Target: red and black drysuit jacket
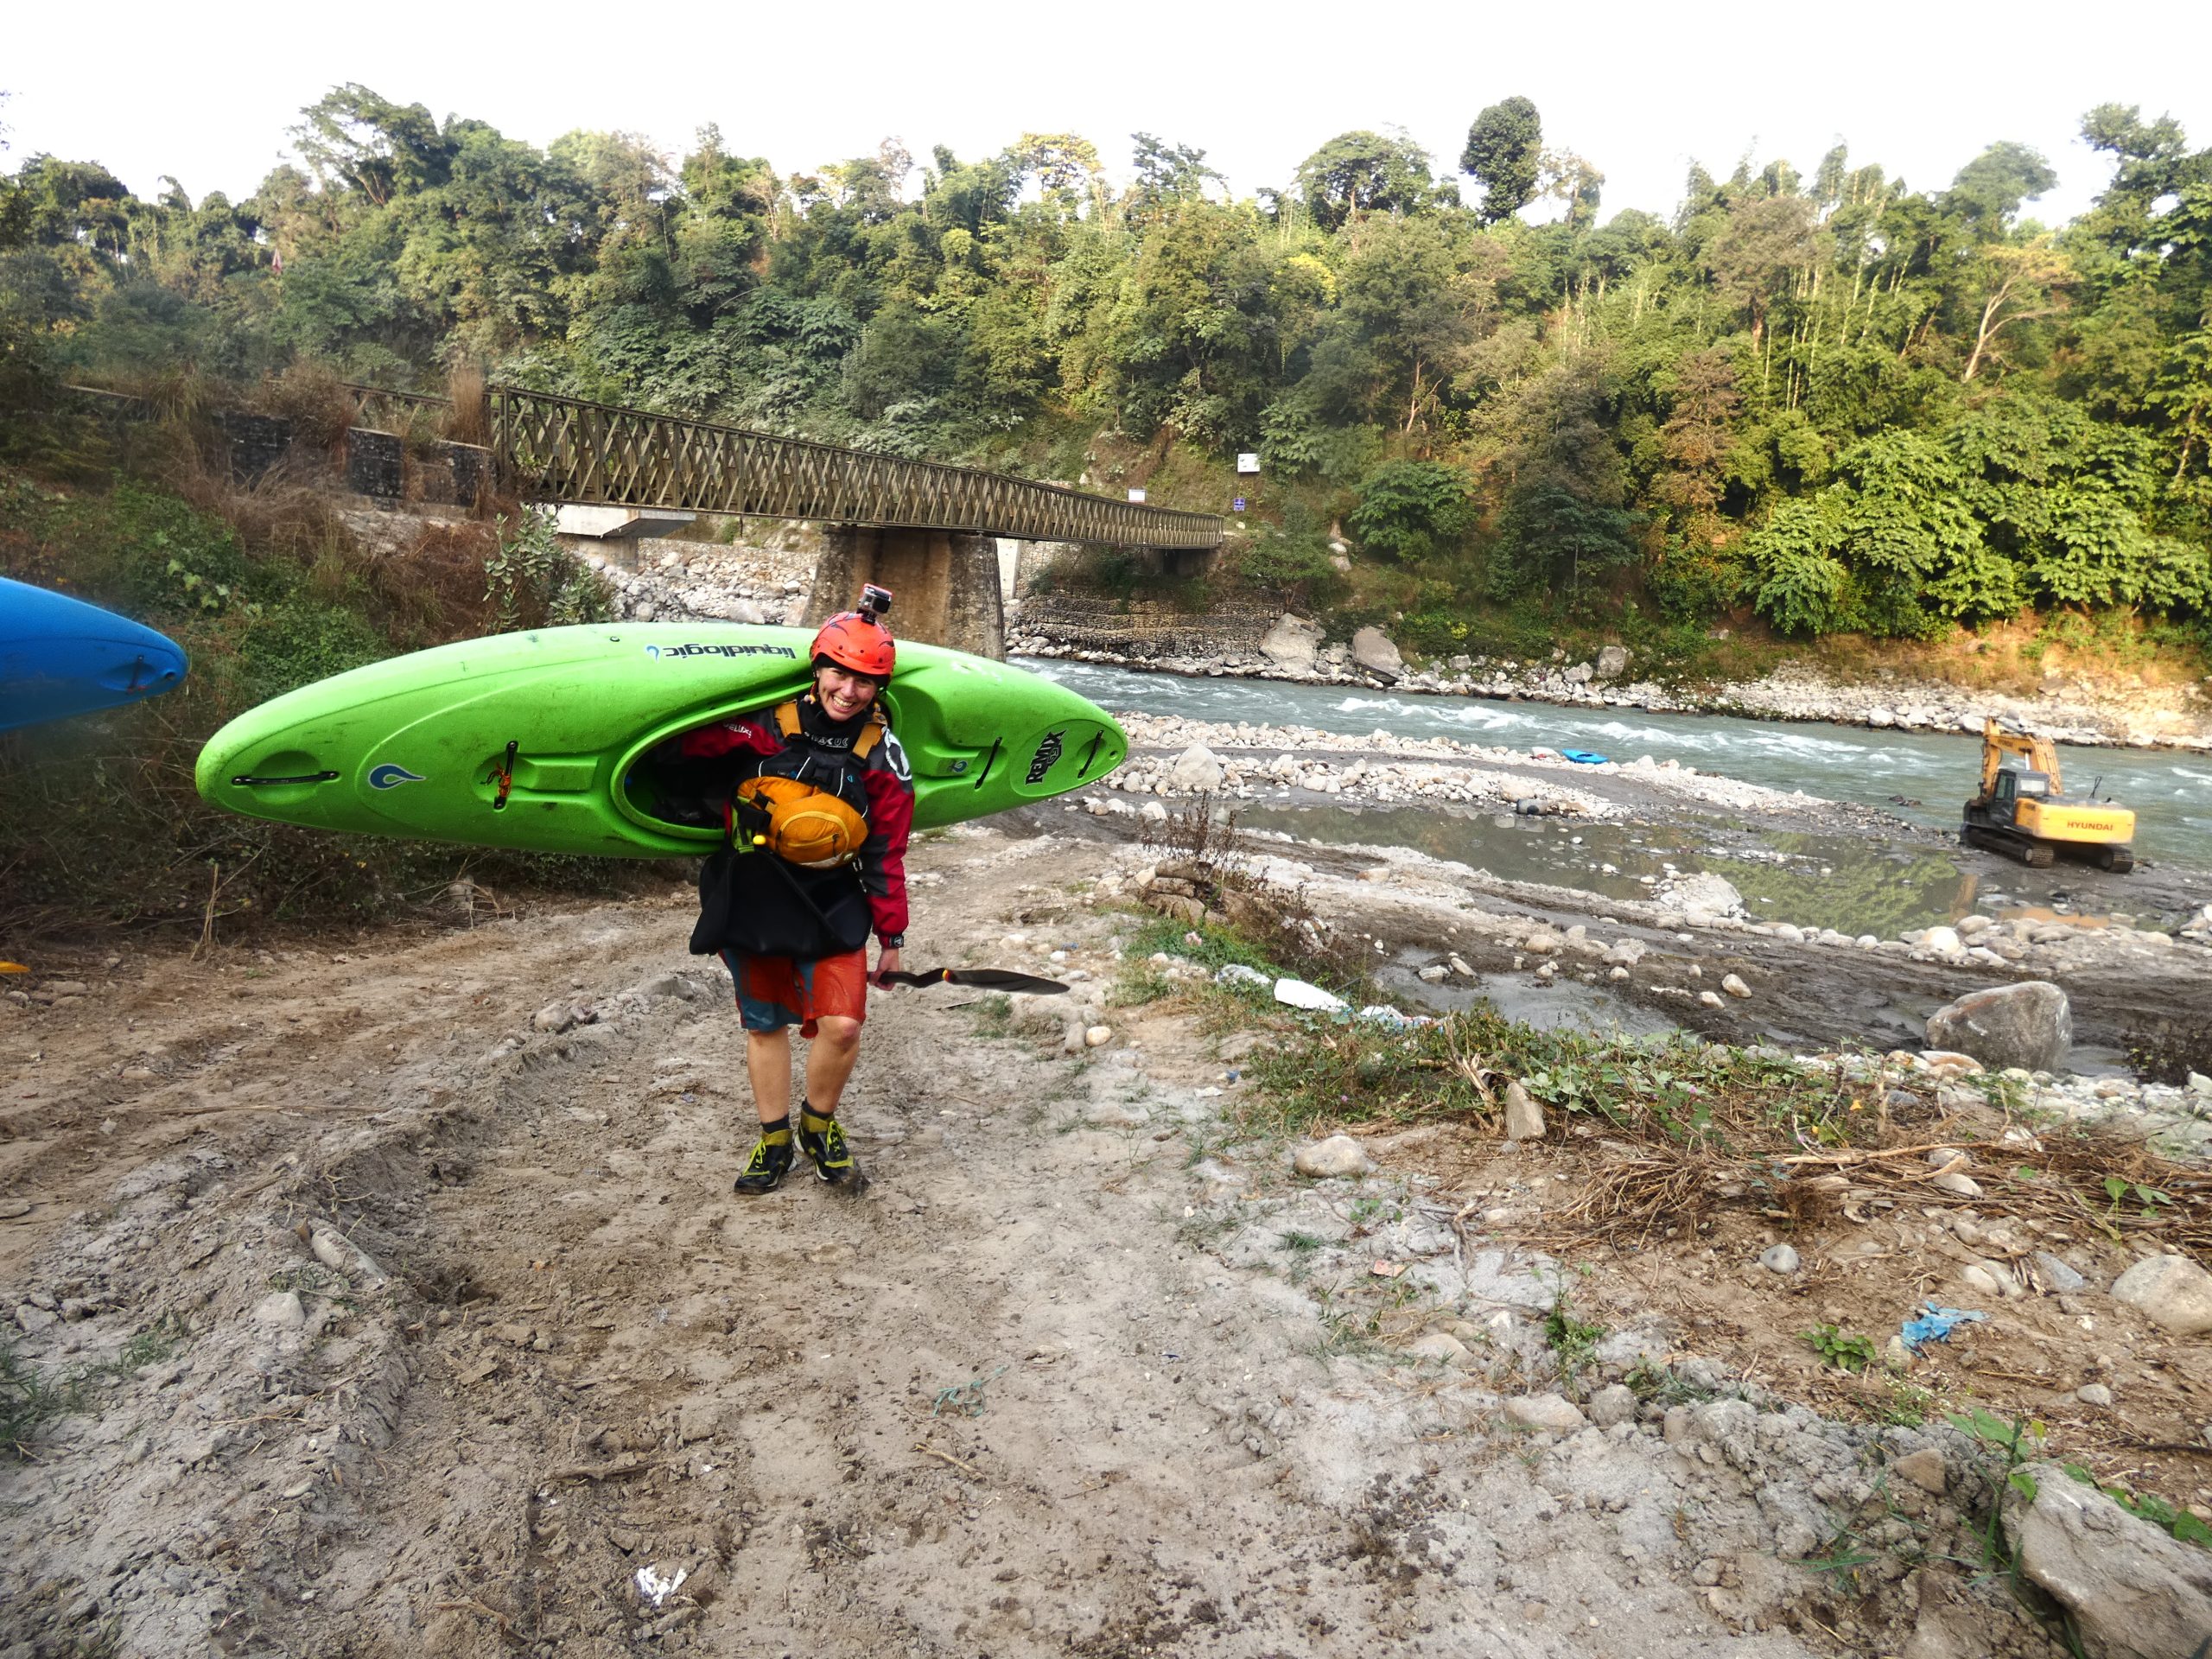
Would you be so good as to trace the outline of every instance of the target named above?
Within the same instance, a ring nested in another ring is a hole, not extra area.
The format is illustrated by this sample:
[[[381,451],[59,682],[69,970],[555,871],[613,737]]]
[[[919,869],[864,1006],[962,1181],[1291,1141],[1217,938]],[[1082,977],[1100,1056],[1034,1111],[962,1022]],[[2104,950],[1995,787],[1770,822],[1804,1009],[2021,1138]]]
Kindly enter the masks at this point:
[[[908,912],[904,862],[915,806],[910,765],[879,707],[846,722],[832,721],[810,693],[796,701],[796,722],[780,721],[772,710],[692,730],[663,746],[655,757],[664,788],[673,798],[690,802],[717,825],[727,823],[731,795],[741,782],[760,776],[791,778],[836,795],[866,819],[868,834],[853,860],[826,870],[798,866],[763,849],[723,849],[709,859],[700,876],[701,914],[690,945],[696,955],[732,950],[745,955],[814,959],[864,948],[869,931],[895,938],[906,931]]]

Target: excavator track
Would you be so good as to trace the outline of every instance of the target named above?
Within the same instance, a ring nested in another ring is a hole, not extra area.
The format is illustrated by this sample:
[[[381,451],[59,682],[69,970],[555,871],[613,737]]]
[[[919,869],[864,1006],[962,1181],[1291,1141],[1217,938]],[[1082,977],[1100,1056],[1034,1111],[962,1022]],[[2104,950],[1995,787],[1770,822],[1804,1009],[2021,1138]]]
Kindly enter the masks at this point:
[[[2056,862],[2056,852],[2052,846],[2017,831],[1970,822],[1962,823],[1961,832],[1961,843],[1999,853],[2031,868],[2049,868]]]

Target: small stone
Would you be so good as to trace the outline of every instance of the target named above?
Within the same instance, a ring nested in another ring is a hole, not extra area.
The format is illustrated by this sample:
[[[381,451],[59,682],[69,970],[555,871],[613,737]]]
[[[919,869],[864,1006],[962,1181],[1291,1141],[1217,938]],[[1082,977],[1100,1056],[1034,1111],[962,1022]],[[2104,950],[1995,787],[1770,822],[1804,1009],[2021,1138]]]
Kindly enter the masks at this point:
[[[1770,1271],[1778,1274],[1789,1274],[1797,1271],[1800,1265],[1799,1253],[1789,1243],[1777,1243],[1764,1250],[1759,1257],[1760,1264]]]
[[[2087,1283],[2085,1276],[2064,1261],[2049,1252],[2037,1252],[2033,1259],[2052,1294],[2069,1294],[2083,1289]]]
[[[1999,1296],[2007,1299],[2016,1299],[2025,1294],[2021,1281],[2006,1263],[1991,1259],[1985,1259],[1976,1264],[1993,1282]]]
[[[1636,1393],[1624,1384],[1616,1382],[1599,1390],[1587,1402],[1586,1412],[1592,1421],[1601,1427],[1610,1427],[1617,1424],[1631,1421],[1640,1414],[1641,1403]]]
[[[1948,1171],[1934,1177],[1931,1184],[1942,1190],[1965,1198],[1980,1198],[1983,1191],[1977,1183],[1968,1177],[1955,1171]]]
[[[13,1316],[17,1325],[28,1334],[37,1334],[51,1328],[60,1323],[58,1314],[35,1306],[27,1302],[16,1306]]]
[[[1294,1154],[1294,1168],[1299,1174],[1315,1179],[1361,1176],[1371,1172],[1375,1166],[1362,1144],[1350,1136],[1339,1135],[1319,1141],[1302,1144]]]
[[[1441,1332],[1432,1332],[1417,1339],[1406,1351],[1409,1356],[1448,1366],[1459,1364],[1470,1357],[1471,1351],[1466,1345],[1451,1334]]]
[[[1503,1403],[1506,1414],[1514,1421],[1533,1428],[1568,1432],[1586,1427],[1588,1421],[1580,1409],[1556,1392],[1509,1399]]]
[[[1711,989],[1699,992],[1698,1000],[1700,1005],[1709,1008],[1717,1009],[1724,1006],[1724,1001],[1721,995]]]
[[[575,1009],[566,1002],[556,1002],[544,1006],[531,1017],[532,1028],[542,1033],[558,1033],[570,1029],[576,1022]]]
[[[724,1403],[716,1401],[693,1399],[685,1401],[679,1410],[677,1429],[679,1442],[689,1444],[709,1439],[718,1432],[723,1421]]]
[[[1819,1538],[1809,1525],[1800,1520],[1789,1519],[1783,1522],[1777,1527],[1775,1553],[1778,1558],[1787,1560],[1802,1560],[1813,1554],[1819,1545]]]
[[[2098,1383],[2089,1383],[2075,1390],[2075,1398],[2082,1404],[2101,1408],[2109,1408],[2113,1403],[2113,1391],[2109,1387]]]
[[[1923,1448],[1897,1459],[1891,1467],[1895,1473],[1926,1491],[1940,1496],[1946,1490],[1947,1475],[1942,1454],[1933,1448]]]
[[[2120,1276],[2110,1289],[2113,1298],[2135,1306],[2156,1324],[2178,1335],[2191,1336],[2212,1329],[2212,1275],[2191,1261],[2177,1255],[2162,1255],[2138,1262]]]
[[[1088,1027],[1084,1033],[1084,1042],[1086,1047],[1096,1048],[1103,1046],[1111,1041],[1114,1033],[1110,1027],[1101,1024]]]
[[[293,1291],[273,1292],[261,1300],[252,1310],[255,1321],[282,1330],[296,1330],[304,1326],[306,1316],[303,1305],[299,1296]]]
[[[1749,999],[1752,994],[1747,984],[1737,975],[1732,973],[1725,976],[1721,982],[1721,989],[1729,995],[1739,999]]]
[[[1978,1262],[1966,1265],[1960,1269],[1957,1276],[1961,1284],[1986,1297],[2001,1297],[2002,1293],[1999,1283],[1984,1265]]]

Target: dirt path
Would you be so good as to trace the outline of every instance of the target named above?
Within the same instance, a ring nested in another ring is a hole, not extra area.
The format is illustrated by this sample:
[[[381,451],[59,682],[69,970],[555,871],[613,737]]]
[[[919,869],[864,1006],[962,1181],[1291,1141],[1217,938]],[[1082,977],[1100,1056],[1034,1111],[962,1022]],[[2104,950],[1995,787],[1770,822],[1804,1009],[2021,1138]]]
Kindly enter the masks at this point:
[[[1513,1400],[1539,1392],[1559,1267],[1498,1236],[1455,1240],[1431,1176],[1292,1185],[1277,1149],[1223,1147],[1217,1111],[1238,1083],[1187,1015],[1103,1007],[1128,918],[1083,901],[1107,854],[1095,844],[969,829],[918,846],[914,959],[1052,965],[1115,1034],[1086,1053],[944,990],[880,999],[846,1117],[873,1184],[853,1198],[800,1179],[760,1201],[730,1194],[749,1136],[739,1031],[720,971],[685,955],[680,895],[304,956],[129,962],[82,996],[8,1015],[0,1284],[41,1372],[77,1377],[78,1404],[0,1477],[0,1655],[73,1653],[1084,1655],[1730,1656],[1893,1651],[1905,1634],[1974,1630],[1973,1652],[2049,1652],[2039,1632],[1956,1574],[1884,1570],[1842,1601],[1803,1561],[1830,1544],[1834,1513],[1883,1512],[1874,1438],[1719,1388],[1537,1427],[1512,1421]],[[1382,1342],[1348,1340],[1344,1310],[1373,1295],[1375,1262],[1416,1264],[1389,1305],[1408,1315]],[[1450,1369],[1420,1337],[1452,1329],[1498,1356],[1487,1374]],[[1599,1357],[1615,1378],[1648,1356],[1632,1338]]]

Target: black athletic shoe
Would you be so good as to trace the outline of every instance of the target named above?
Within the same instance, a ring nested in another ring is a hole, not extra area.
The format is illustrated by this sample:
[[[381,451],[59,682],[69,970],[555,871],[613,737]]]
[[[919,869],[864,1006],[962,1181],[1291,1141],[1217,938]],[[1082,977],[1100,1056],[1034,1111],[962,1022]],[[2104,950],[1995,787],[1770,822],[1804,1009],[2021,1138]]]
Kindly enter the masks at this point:
[[[827,1184],[838,1185],[855,1180],[860,1173],[836,1120],[802,1110],[798,1142],[814,1162],[819,1178]]]
[[[735,1180],[733,1190],[740,1195],[761,1195],[775,1190],[795,1161],[791,1132],[788,1128],[764,1134],[755,1146],[744,1172]]]

